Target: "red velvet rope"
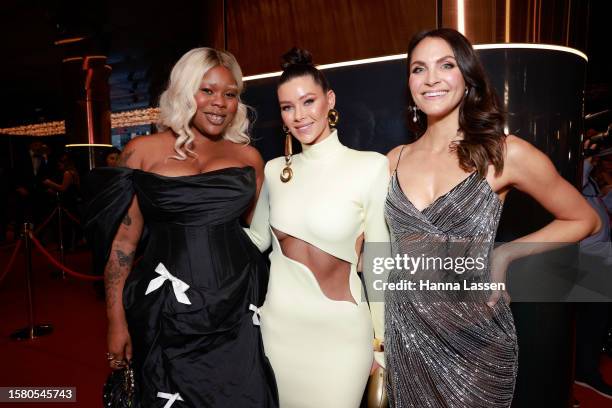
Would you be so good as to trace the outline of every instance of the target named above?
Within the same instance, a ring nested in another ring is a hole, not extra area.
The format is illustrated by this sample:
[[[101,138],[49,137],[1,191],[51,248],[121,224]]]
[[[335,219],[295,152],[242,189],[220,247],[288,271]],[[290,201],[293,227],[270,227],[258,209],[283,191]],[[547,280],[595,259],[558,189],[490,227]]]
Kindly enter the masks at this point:
[[[8,273],[11,269],[15,261],[17,255],[21,247],[23,242],[21,240],[17,242],[9,260],[9,261],[4,270],[0,276],[0,283],[4,280]]]
[[[49,253],[35,236],[30,232],[29,236],[32,241],[37,249],[55,266],[59,268],[68,274],[76,278],[89,281],[99,281],[103,280],[103,276],[96,276],[88,275],[73,271],[64,265],[56,259]]]
[[[44,229],[51,220],[55,214],[57,210],[58,209],[54,209],[43,223],[40,224],[34,231],[35,234],[37,234],[43,229]]]
[[[63,211],[68,217],[70,219],[75,223],[78,225],[82,224],[81,223],[79,219],[64,208]]]

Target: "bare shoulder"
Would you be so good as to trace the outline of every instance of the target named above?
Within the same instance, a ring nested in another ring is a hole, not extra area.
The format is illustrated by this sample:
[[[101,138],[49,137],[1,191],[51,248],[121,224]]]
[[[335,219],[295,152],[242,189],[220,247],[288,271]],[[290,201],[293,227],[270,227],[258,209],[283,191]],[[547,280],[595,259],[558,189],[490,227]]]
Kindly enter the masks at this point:
[[[558,176],[556,169],[548,156],[530,143],[522,138],[512,135],[506,137],[506,148],[504,166],[504,174],[507,181],[512,184],[518,187],[522,185],[536,181],[540,182],[549,181],[549,178]]]
[[[398,145],[392,149],[387,153],[387,157],[389,160],[390,161],[397,160],[402,149],[402,148],[407,145]]]
[[[523,160],[528,156],[542,154],[537,148],[527,141],[517,136],[513,135],[508,135],[506,138],[506,159],[512,161],[519,161]]]
[[[404,153],[408,150],[410,149],[409,144],[404,144],[396,146],[387,153],[387,157],[389,162],[389,166],[395,168],[395,166],[400,158],[400,155]]]
[[[246,164],[251,166],[257,169],[263,169],[264,163],[260,153],[254,146],[245,144],[237,145],[237,150],[239,153],[242,160]]]
[[[167,131],[155,134],[139,136],[129,141],[121,154],[119,164],[121,166],[133,168],[138,168],[142,169],[145,161],[150,161],[153,157],[157,156],[159,152],[167,150],[167,146],[172,146],[175,139],[171,132]]]
[[[143,152],[142,151],[143,147],[142,146],[143,144],[140,139],[143,137],[136,137],[128,142],[121,153],[118,162],[118,166],[122,167],[137,168],[141,168]]]
[[[169,145],[173,147],[176,139],[170,131],[166,131],[154,134],[138,136],[128,142],[125,149],[128,149],[128,147],[132,147],[133,149],[144,150],[155,148],[165,147]]]

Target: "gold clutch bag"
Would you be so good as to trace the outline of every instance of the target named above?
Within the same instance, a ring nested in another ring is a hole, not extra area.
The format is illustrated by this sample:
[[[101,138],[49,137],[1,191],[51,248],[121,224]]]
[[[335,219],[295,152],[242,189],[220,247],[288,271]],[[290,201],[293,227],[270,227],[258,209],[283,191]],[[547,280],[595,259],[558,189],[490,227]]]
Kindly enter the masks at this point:
[[[386,371],[381,367],[379,367],[370,375],[367,386],[367,408],[388,408],[388,401],[386,389]]]
[[[388,408],[389,406],[386,388],[386,370],[382,367],[378,366],[370,376],[367,385],[366,392],[367,408]],[[374,351],[380,352],[384,350],[382,342],[378,339],[374,339]]]

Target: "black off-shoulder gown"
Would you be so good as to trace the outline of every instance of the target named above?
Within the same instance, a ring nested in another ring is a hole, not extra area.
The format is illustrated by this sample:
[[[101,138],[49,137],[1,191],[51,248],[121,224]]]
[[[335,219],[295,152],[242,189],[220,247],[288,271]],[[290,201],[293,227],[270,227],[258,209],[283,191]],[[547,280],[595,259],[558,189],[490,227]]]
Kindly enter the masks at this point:
[[[100,168],[91,172],[86,181],[91,192],[86,211],[86,229],[93,248],[96,270],[102,271],[110,253],[112,241],[135,193],[148,232],[142,259],[128,276],[124,287],[123,300],[133,348],[133,363],[137,376],[140,397],[143,407],[164,407],[171,396],[179,394],[180,398],[173,402],[173,407],[278,407],[278,400],[274,373],[264,353],[258,321],[253,309],[263,304],[267,282],[267,267],[261,254],[242,230],[239,219],[250,203],[255,192],[255,173],[252,167],[232,167],[191,176],[167,177],[143,171],[124,168]],[[164,279],[156,270],[164,269],[175,278],[164,280],[161,286],[150,283]],[[181,282],[190,286],[183,294],[174,288]]]

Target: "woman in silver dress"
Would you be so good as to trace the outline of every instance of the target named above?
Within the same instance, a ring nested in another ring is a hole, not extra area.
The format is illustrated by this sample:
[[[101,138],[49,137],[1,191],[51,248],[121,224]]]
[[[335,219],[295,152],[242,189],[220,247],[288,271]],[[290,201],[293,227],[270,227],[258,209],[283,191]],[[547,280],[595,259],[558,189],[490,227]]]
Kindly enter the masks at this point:
[[[471,45],[463,35],[452,29],[439,29],[417,34],[410,43],[408,54],[411,121],[419,138],[411,144],[396,147],[388,154],[392,175],[385,211],[391,234],[394,252],[415,256],[447,254],[457,252],[483,258],[485,267],[461,274],[456,267],[419,271],[411,277],[446,283],[504,283],[506,266],[515,258],[527,255],[515,246],[497,248],[489,266],[489,258],[506,193],[513,187],[530,195],[556,218],[543,228],[515,241],[524,243],[553,242],[576,242],[599,229],[599,219],[578,192],[558,174],[550,160],[541,152],[521,138],[503,133],[504,116]],[[389,372],[388,389],[391,405],[397,407],[507,407],[511,404],[517,370],[518,349],[515,328],[504,290],[482,291],[425,290],[411,291],[386,291],[385,296],[386,361]],[[406,279],[406,271],[393,270],[389,276],[390,283]]]

